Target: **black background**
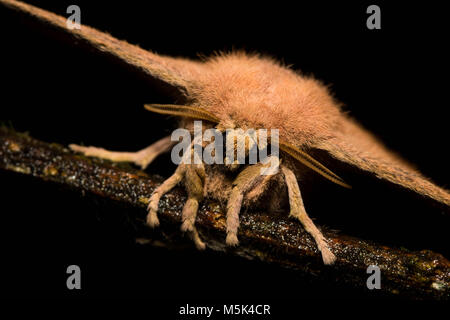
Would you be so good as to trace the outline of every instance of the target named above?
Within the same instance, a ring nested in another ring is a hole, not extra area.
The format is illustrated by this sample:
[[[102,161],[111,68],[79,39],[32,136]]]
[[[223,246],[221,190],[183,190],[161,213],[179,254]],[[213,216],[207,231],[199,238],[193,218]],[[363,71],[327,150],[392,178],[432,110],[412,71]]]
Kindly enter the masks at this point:
[[[448,50],[445,45],[448,36],[444,12],[437,3],[418,6],[407,2],[386,3],[382,2],[336,3],[320,2],[313,5],[308,2],[240,3],[227,2],[198,4],[133,1],[27,1],[62,15],[69,4],[79,4],[82,12],[82,23],[106,31],[119,38],[163,54],[196,58],[198,54],[209,55],[216,51],[243,49],[270,55],[331,85],[332,91],[349,112],[393,149],[409,160],[440,185],[449,187],[447,99]],[[133,297],[178,299],[182,303],[205,299],[219,303],[241,299],[255,299],[260,302],[276,299],[333,298],[379,298],[374,292],[356,292],[322,281],[305,280],[296,273],[232,257],[199,253],[194,250],[176,252],[135,246],[132,227],[124,209],[97,203],[80,195],[15,174],[0,172],[0,182],[2,223],[1,229],[2,274],[6,278],[0,290],[9,296],[46,297]],[[56,41],[34,30],[0,8],[1,61],[1,119],[10,119],[13,127],[45,141],[94,145],[114,150],[138,150],[171,132],[175,121],[143,111],[143,103],[168,103],[172,101],[144,83],[135,75],[93,54]],[[83,271],[83,291],[70,293],[65,286],[65,268],[71,264],[80,265]],[[366,29],[366,7],[374,3],[380,5],[382,13],[382,30]],[[174,169],[159,161],[147,171],[168,174]],[[378,217],[362,215],[357,222],[370,224]]]

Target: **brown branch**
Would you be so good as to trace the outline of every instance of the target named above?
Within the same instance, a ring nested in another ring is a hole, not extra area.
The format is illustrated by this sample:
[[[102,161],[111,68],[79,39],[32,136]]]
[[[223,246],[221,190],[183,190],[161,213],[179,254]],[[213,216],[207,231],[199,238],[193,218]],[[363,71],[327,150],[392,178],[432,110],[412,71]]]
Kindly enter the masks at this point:
[[[256,259],[295,269],[310,276],[326,277],[356,288],[365,288],[367,277],[366,269],[370,265],[378,265],[382,272],[382,290],[387,293],[417,298],[448,299],[450,295],[450,262],[440,255],[429,251],[412,252],[405,249],[390,248],[366,241],[342,235],[324,233],[330,240],[331,249],[337,255],[337,263],[333,266],[324,266],[313,241],[297,222],[281,217],[275,217],[262,212],[249,212],[242,215],[239,236],[242,244],[233,250],[225,246],[225,217],[218,204],[207,200],[200,210],[197,220],[197,225],[202,237],[210,250],[224,251],[251,259]],[[121,202],[131,207],[142,208],[142,216],[136,219],[143,224],[148,197],[160,181],[158,177],[150,177],[141,171],[100,160],[90,159],[72,153],[63,147],[38,141],[27,136],[2,128],[0,132],[0,168],[34,176],[38,178],[62,184],[82,192],[86,191],[103,198]],[[178,230],[181,218],[180,214],[185,198],[184,192],[179,188],[162,198],[159,214],[162,222],[161,231]],[[174,243],[173,239],[164,232],[163,243]],[[161,240],[150,243],[161,244]]]

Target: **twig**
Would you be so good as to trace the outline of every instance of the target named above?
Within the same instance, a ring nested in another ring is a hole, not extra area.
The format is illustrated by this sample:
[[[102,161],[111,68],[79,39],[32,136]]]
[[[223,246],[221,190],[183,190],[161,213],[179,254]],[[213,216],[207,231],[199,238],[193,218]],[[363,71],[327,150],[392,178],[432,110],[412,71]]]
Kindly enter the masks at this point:
[[[295,269],[307,275],[328,278],[356,288],[365,288],[368,275],[365,271],[369,265],[377,265],[381,268],[383,283],[382,290],[387,293],[409,297],[431,299],[450,299],[450,262],[440,255],[429,251],[412,252],[405,249],[390,248],[366,241],[342,235],[337,235],[325,232],[330,241],[331,248],[337,257],[337,263],[333,266],[324,266],[313,241],[298,223],[287,218],[273,216],[263,212],[248,212],[242,215],[239,234],[241,245],[234,249],[228,249],[225,244],[225,217],[218,204],[208,199],[201,208],[196,223],[202,236],[210,250],[224,251],[251,259],[256,259]],[[102,198],[119,201],[132,208],[142,208],[142,216],[136,218],[142,225],[145,220],[145,209],[149,196],[160,181],[159,177],[151,177],[140,171],[105,161],[86,158],[75,154],[60,146],[41,142],[24,135],[2,128],[0,132],[0,168],[32,176],[65,185],[82,192],[89,192]],[[176,189],[161,200],[159,215],[162,221],[161,230],[166,231],[179,227],[181,219],[181,209],[186,198],[181,189]],[[162,242],[169,243],[174,240],[166,236]]]

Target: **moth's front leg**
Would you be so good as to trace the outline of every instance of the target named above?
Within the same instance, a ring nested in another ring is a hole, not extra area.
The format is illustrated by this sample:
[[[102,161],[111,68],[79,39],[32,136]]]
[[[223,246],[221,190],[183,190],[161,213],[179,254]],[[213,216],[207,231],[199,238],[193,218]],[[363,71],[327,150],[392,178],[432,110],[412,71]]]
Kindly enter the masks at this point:
[[[162,196],[174,188],[178,184],[183,181],[187,192],[188,198],[183,208],[182,215],[182,223],[181,230],[189,233],[197,248],[201,250],[206,248],[205,244],[201,239],[195,226],[195,222],[197,215],[199,204],[199,202],[203,200],[204,193],[205,177],[206,177],[204,165],[202,164],[180,164],[174,174],[160,185],[153,193],[149,201],[148,209],[147,224],[152,227],[159,226],[159,221],[157,215],[160,200]]]
[[[110,160],[116,162],[130,162],[134,163],[144,169],[157,157],[163,153],[170,151],[174,143],[171,140],[170,135],[156,142],[148,147],[137,152],[117,152],[106,150],[102,148],[95,147],[89,146],[90,147],[81,146],[74,144],[69,145],[70,149],[76,152],[80,152],[86,156],[90,156]]]
[[[304,206],[296,176],[291,170],[284,166],[281,166],[281,169],[284,175],[286,183],[288,189],[290,208],[290,216],[294,217],[300,221],[305,229],[314,239],[320,252],[321,252],[323,261],[325,264],[329,265],[334,263],[336,259],[335,255],[330,250],[325,238],[321,232],[315,225],[311,219],[307,214]]]
[[[198,249],[205,249],[205,245],[199,236],[195,226],[195,222],[199,206],[199,202],[203,200],[204,196],[205,177],[206,179],[205,169],[203,164],[192,164],[186,166],[185,177],[185,186],[188,196],[188,198],[183,208],[182,215],[182,223],[181,230],[184,232],[189,232],[195,244]]]
[[[258,196],[263,192],[264,188],[272,177],[274,176],[273,168],[270,166],[274,163],[269,160],[268,164],[259,163],[248,167],[241,171],[233,183],[233,186],[230,197],[227,204],[227,221],[226,219],[227,232],[226,243],[231,246],[235,246],[239,244],[237,236],[239,225],[239,215],[242,205],[245,196],[249,196],[254,199],[258,199]]]
[[[159,226],[159,220],[157,214],[160,200],[163,195],[167,193],[171,190],[182,181],[185,175],[186,165],[182,164],[178,166],[178,167],[172,176],[167,179],[158,187],[154,191],[149,200],[148,208],[147,223],[151,228]]]

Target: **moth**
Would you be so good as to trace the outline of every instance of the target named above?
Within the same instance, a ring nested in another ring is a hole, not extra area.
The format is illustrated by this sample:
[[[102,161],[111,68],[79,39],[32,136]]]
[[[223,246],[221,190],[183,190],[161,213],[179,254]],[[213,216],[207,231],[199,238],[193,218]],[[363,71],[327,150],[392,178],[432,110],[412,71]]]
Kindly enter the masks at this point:
[[[157,80],[168,88],[171,94],[184,104],[168,105],[149,104],[145,106],[149,111],[179,117],[179,126],[192,131],[195,120],[202,120],[206,129],[215,128],[224,133],[227,129],[279,129],[279,171],[270,175],[263,175],[261,169],[267,168],[267,163],[245,164],[180,164],[173,175],[161,184],[149,198],[147,222],[150,227],[158,226],[158,205],[162,196],[179,184],[184,184],[188,197],[182,212],[182,231],[188,232],[199,249],[205,249],[205,244],[194,225],[199,205],[206,196],[218,200],[226,206],[226,243],[232,246],[238,245],[239,215],[243,206],[256,206],[277,212],[289,204],[290,210],[289,215],[298,220],[313,238],[325,264],[333,264],[336,259],[321,231],[317,228],[307,213],[302,198],[301,188],[303,181],[311,184],[311,179],[325,179],[343,188],[350,188],[352,181],[347,181],[351,171],[376,179],[424,199],[446,207],[450,206],[450,195],[448,191],[432,183],[406,162],[389,150],[369,132],[342,111],[339,104],[330,94],[327,88],[317,80],[294,71],[269,58],[238,52],[218,55],[198,61],[165,56],[150,52],[87,26],[72,30],[67,28],[65,18],[27,4],[10,0],[0,0],[0,4],[35,19],[50,28],[66,35],[78,43],[86,45],[130,66],[149,79]],[[174,144],[170,137],[166,137],[137,152],[115,152],[96,147],[70,145],[71,150],[90,156],[112,160],[131,162],[145,169],[157,157],[171,150]],[[244,137],[237,136],[236,143],[244,139],[244,145],[248,144]],[[322,163],[335,164],[339,172],[328,166]],[[315,155],[320,155],[320,162]]]

